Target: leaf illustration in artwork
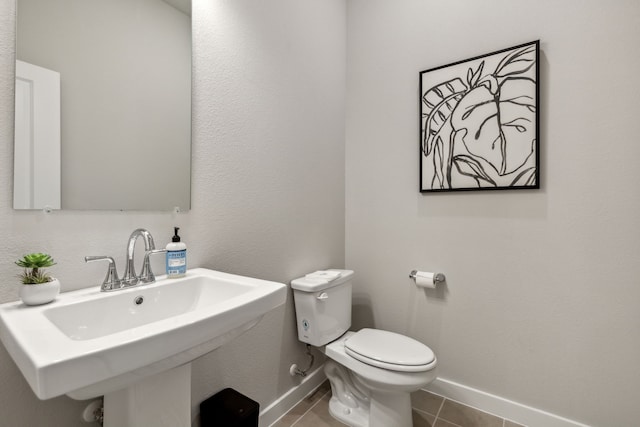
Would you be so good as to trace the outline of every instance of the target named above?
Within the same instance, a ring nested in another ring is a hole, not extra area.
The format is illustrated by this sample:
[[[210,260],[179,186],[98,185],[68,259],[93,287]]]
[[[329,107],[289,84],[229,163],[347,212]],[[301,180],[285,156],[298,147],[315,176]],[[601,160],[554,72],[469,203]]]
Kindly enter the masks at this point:
[[[530,167],[528,168],[524,168],[513,180],[509,185],[512,186],[531,186],[536,184],[536,167]]]
[[[486,184],[492,186],[496,186],[495,180],[487,173],[479,159],[466,155],[458,155],[453,158],[453,162],[458,172],[462,175],[475,179],[479,187],[487,186]],[[480,182],[484,180],[484,183]]]
[[[431,188],[437,188],[442,189],[447,188],[451,188],[451,174],[452,164],[451,160],[453,156],[454,146],[454,141],[455,134],[451,126],[450,119],[447,119],[434,138],[432,153],[433,177],[431,184]]]
[[[422,185],[434,189],[464,188],[468,186],[489,187],[528,186],[535,185],[538,176],[535,151],[536,147],[537,44],[532,44],[496,54],[494,58],[481,60],[468,67],[452,68],[447,81],[430,85],[422,94],[421,145],[423,160],[421,164]]]
[[[476,86],[484,68],[485,62],[486,61],[482,61],[478,67],[478,69],[474,72],[472,68],[469,68],[467,74],[467,83],[469,88],[472,88]]]
[[[460,100],[451,116],[451,122],[454,129],[470,154],[483,158],[493,166],[500,175],[505,175],[518,169],[522,166],[531,153],[532,142],[535,138],[535,101],[532,96],[535,92],[535,83],[529,79],[507,78],[502,81],[496,94],[482,83],[471,90]]]
[[[460,78],[457,78],[444,82],[427,90],[422,97],[423,107],[423,138],[422,149],[425,156],[430,154],[439,133],[442,128],[449,119],[458,102],[466,91],[468,89]]]
[[[535,64],[534,53],[535,55],[535,46],[529,45],[514,51],[504,57],[496,68],[495,74],[496,78],[503,78],[511,76],[522,75],[526,74],[531,71]]]

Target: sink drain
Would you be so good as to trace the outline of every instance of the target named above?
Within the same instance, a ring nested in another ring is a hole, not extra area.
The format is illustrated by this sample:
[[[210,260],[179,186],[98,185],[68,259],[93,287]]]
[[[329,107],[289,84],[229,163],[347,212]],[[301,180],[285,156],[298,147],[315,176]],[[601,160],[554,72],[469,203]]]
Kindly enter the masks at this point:
[[[143,296],[139,296],[134,299],[134,303],[137,305],[141,305],[144,301],[144,300]]]

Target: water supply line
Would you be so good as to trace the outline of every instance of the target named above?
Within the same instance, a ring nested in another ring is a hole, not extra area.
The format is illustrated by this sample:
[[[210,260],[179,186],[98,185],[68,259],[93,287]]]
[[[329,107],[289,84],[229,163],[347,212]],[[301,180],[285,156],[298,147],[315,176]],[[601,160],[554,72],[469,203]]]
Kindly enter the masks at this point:
[[[313,365],[314,361],[314,357],[312,353],[311,352],[311,346],[308,344],[306,344],[306,354],[309,358],[309,364],[307,368],[302,370],[295,364],[291,365],[290,370],[290,375],[293,376],[298,375],[302,377],[306,377],[307,374]]]

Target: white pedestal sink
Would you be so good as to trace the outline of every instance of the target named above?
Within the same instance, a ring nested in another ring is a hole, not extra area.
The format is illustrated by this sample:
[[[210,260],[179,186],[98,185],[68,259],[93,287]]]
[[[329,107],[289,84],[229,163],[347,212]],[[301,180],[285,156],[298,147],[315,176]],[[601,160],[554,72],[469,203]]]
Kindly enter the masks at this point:
[[[256,324],[264,314],[284,303],[287,289],[284,284],[198,268],[190,270],[185,278],[170,279],[160,275],[155,283],[107,293],[94,287],[61,294],[53,303],[41,306],[26,306],[18,301],[0,305],[0,338],[39,399],[48,399],[64,394],[76,399],[86,399],[105,395],[105,426],[190,426],[190,362],[233,339]],[[172,420],[173,415],[180,413],[183,421]],[[175,389],[175,393],[161,393],[160,389]],[[130,415],[126,422],[115,418]],[[162,404],[168,400],[175,401],[176,405]],[[142,425],[137,420],[140,416],[145,420]]]
[[[128,388],[109,393],[104,396],[104,427],[143,426],[166,427],[191,427],[191,364],[186,364],[151,376],[143,379]]]

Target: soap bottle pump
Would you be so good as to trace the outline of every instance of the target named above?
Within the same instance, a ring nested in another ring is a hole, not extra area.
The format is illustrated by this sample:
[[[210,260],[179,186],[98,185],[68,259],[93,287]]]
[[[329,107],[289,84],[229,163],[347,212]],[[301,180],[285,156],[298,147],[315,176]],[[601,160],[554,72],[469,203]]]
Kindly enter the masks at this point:
[[[166,245],[166,273],[169,278],[177,278],[185,276],[187,267],[186,252],[186,243],[182,242],[180,236],[178,235],[179,227],[174,227],[174,235],[172,238],[172,242]]]

